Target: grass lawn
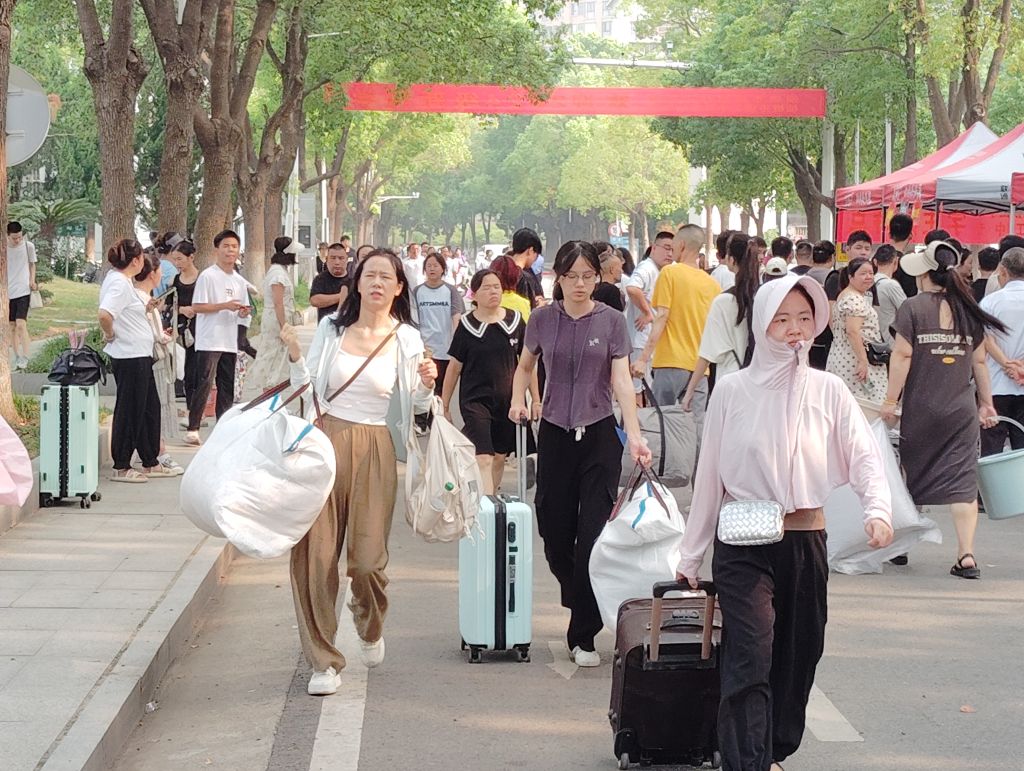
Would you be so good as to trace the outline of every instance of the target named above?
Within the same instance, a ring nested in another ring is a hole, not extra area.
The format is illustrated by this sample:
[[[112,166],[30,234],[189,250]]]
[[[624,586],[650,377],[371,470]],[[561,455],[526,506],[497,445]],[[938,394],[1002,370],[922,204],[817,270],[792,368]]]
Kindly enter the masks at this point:
[[[30,335],[33,340],[50,337],[73,328],[98,325],[97,318],[99,291],[99,285],[72,281],[55,277],[52,281],[40,286],[52,292],[53,296],[42,309],[34,309],[29,312],[28,325]]]

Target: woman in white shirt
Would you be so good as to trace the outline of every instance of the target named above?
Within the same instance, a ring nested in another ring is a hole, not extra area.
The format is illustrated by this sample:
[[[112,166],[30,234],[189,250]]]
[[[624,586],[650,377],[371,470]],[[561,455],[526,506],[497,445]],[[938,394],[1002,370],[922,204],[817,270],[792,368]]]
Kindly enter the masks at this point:
[[[293,323],[294,309],[294,286],[288,268],[296,263],[296,256],[301,249],[301,244],[288,236],[279,236],[274,241],[275,252],[271,259],[271,265],[265,276],[263,284],[264,305],[261,320],[261,328],[255,363],[247,378],[249,384],[258,391],[272,387],[289,378],[289,367],[287,347],[280,337],[281,330],[287,325]]]
[[[355,269],[351,291],[339,310],[321,320],[306,360],[302,358],[294,328],[286,327],[282,332],[292,364],[292,384],[295,388],[310,382],[325,411],[323,427],[334,446],[337,462],[335,489],[309,533],[291,551],[291,576],[302,647],[314,672],[306,689],[312,696],[335,693],[346,659],[334,644],[337,627],[336,605],[342,544],[346,546],[347,574],[351,581],[351,607],[360,643],[360,654],[366,667],[377,666],[384,658],[383,624],[388,605],[385,569],[388,562],[388,541],[397,489],[397,461],[407,458],[414,410],[424,412],[429,408],[436,377],[436,364],[424,355],[424,346],[418,330],[412,324],[409,289],[400,259],[389,250],[372,251]]]
[[[148,319],[149,310],[155,306],[155,300],[146,301],[137,293],[132,280],[143,269],[145,259],[141,245],[133,239],[123,239],[108,250],[107,258],[112,267],[101,287],[98,318],[105,342],[104,352],[110,357],[117,389],[111,436],[111,453],[114,471],[111,481],[134,483],[147,482],[149,476],[168,476],[157,459],[160,443],[160,403],[153,374],[153,348],[156,337]],[[131,459],[137,450],[142,463],[143,473],[131,467]]]
[[[694,371],[704,372],[710,364],[716,365],[716,379],[749,365],[753,350],[750,329],[755,295],[760,284],[757,246],[746,234],[734,232],[729,235],[725,249],[724,265],[734,276],[734,283],[712,301],[704,328]],[[691,411],[695,391],[700,381],[691,377],[681,403],[686,411]]]
[[[849,482],[863,504],[865,539],[871,548],[883,548],[892,540],[891,500],[881,454],[865,416],[840,378],[808,367],[808,351],[813,340],[829,323],[829,304],[823,288],[812,277],[791,275],[771,281],[759,290],[754,304],[752,329],[757,341],[750,366],[721,379],[709,402],[689,518],[680,550],[679,576],[695,588],[706,550],[715,541],[712,570],[723,617],[721,692],[718,727],[724,769],[735,771],[779,771],[781,762],[798,750],[804,731],[806,708],[817,664],[822,654],[827,613],[827,559],[823,505],[832,490]],[[782,540],[764,545],[731,545],[715,537],[723,504],[733,501],[775,501],[784,513]]]

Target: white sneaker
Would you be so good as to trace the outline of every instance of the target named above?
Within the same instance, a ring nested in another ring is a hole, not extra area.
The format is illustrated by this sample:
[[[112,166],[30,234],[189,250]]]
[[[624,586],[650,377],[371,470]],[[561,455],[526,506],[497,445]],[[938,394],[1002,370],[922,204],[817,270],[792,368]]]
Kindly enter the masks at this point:
[[[385,655],[385,643],[383,637],[375,642],[370,643],[365,641],[360,640],[360,656],[363,663],[367,668],[375,668],[383,662]]]
[[[576,646],[571,652],[570,656],[578,667],[589,668],[600,666],[601,662],[599,654],[595,651],[584,651],[580,646]]]
[[[201,445],[201,440],[198,431],[187,431],[184,436],[183,439],[184,444],[197,447]]]
[[[318,672],[314,672],[309,681],[306,692],[310,695],[319,696],[335,694],[341,683],[341,677],[334,667],[329,667],[326,671]]]
[[[159,465],[173,476],[180,476],[184,474],[184,468],[173,459],[170,455],[166,453],[157,457]]]
[[[26,369],[29,360],[25,357],[16,357],[15,362],[15,370],[22,370]]]

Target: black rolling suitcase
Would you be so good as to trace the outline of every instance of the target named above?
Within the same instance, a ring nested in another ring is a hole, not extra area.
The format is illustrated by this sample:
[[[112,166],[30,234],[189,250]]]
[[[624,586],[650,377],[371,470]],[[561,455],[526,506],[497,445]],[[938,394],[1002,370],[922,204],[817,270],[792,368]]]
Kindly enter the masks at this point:
[[[720,696],[721,619],[715,608],[715,588],[712,582],[702,581],[699,586],[707,596],[663,599],[669,591],[691,591],[686,583],[664,582],[654,585],[653,598],[629,599],[619,608],[609,717],[614,735],[614,751],[621,769],[629,768],[630,763],[702,765],[708,763],[715,769],[721,765],[717,733],[717,719]]]

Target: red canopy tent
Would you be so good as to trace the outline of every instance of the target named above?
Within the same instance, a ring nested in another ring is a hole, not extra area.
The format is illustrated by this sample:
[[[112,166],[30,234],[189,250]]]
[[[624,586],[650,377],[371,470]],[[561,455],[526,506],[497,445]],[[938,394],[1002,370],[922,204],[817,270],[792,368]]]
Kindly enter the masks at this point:
[[[1016,234],[1020,234],[1020,229],[1015,227],[1017,216],[1017,212],[1024,208],[1024,172],[1016,172],[1011,175],[1010,194],[1010,201],[1011,223],[1010,233]]]
[[[863,183],[838,189],[836,193],[837,219],[837,239],[843,241],[854,230],[865,230],[877,241],[884,240],[885,223],[892,210],[891,191],[895,186],[935,169],[947,167],[971,156],[997,140],[998,136],[982,123],[976,123],[951,142],[917,162],[879,178]],[[925,216],[918,226],[923,232],[931,228],[934,221],[934,213],[922,212]]]

